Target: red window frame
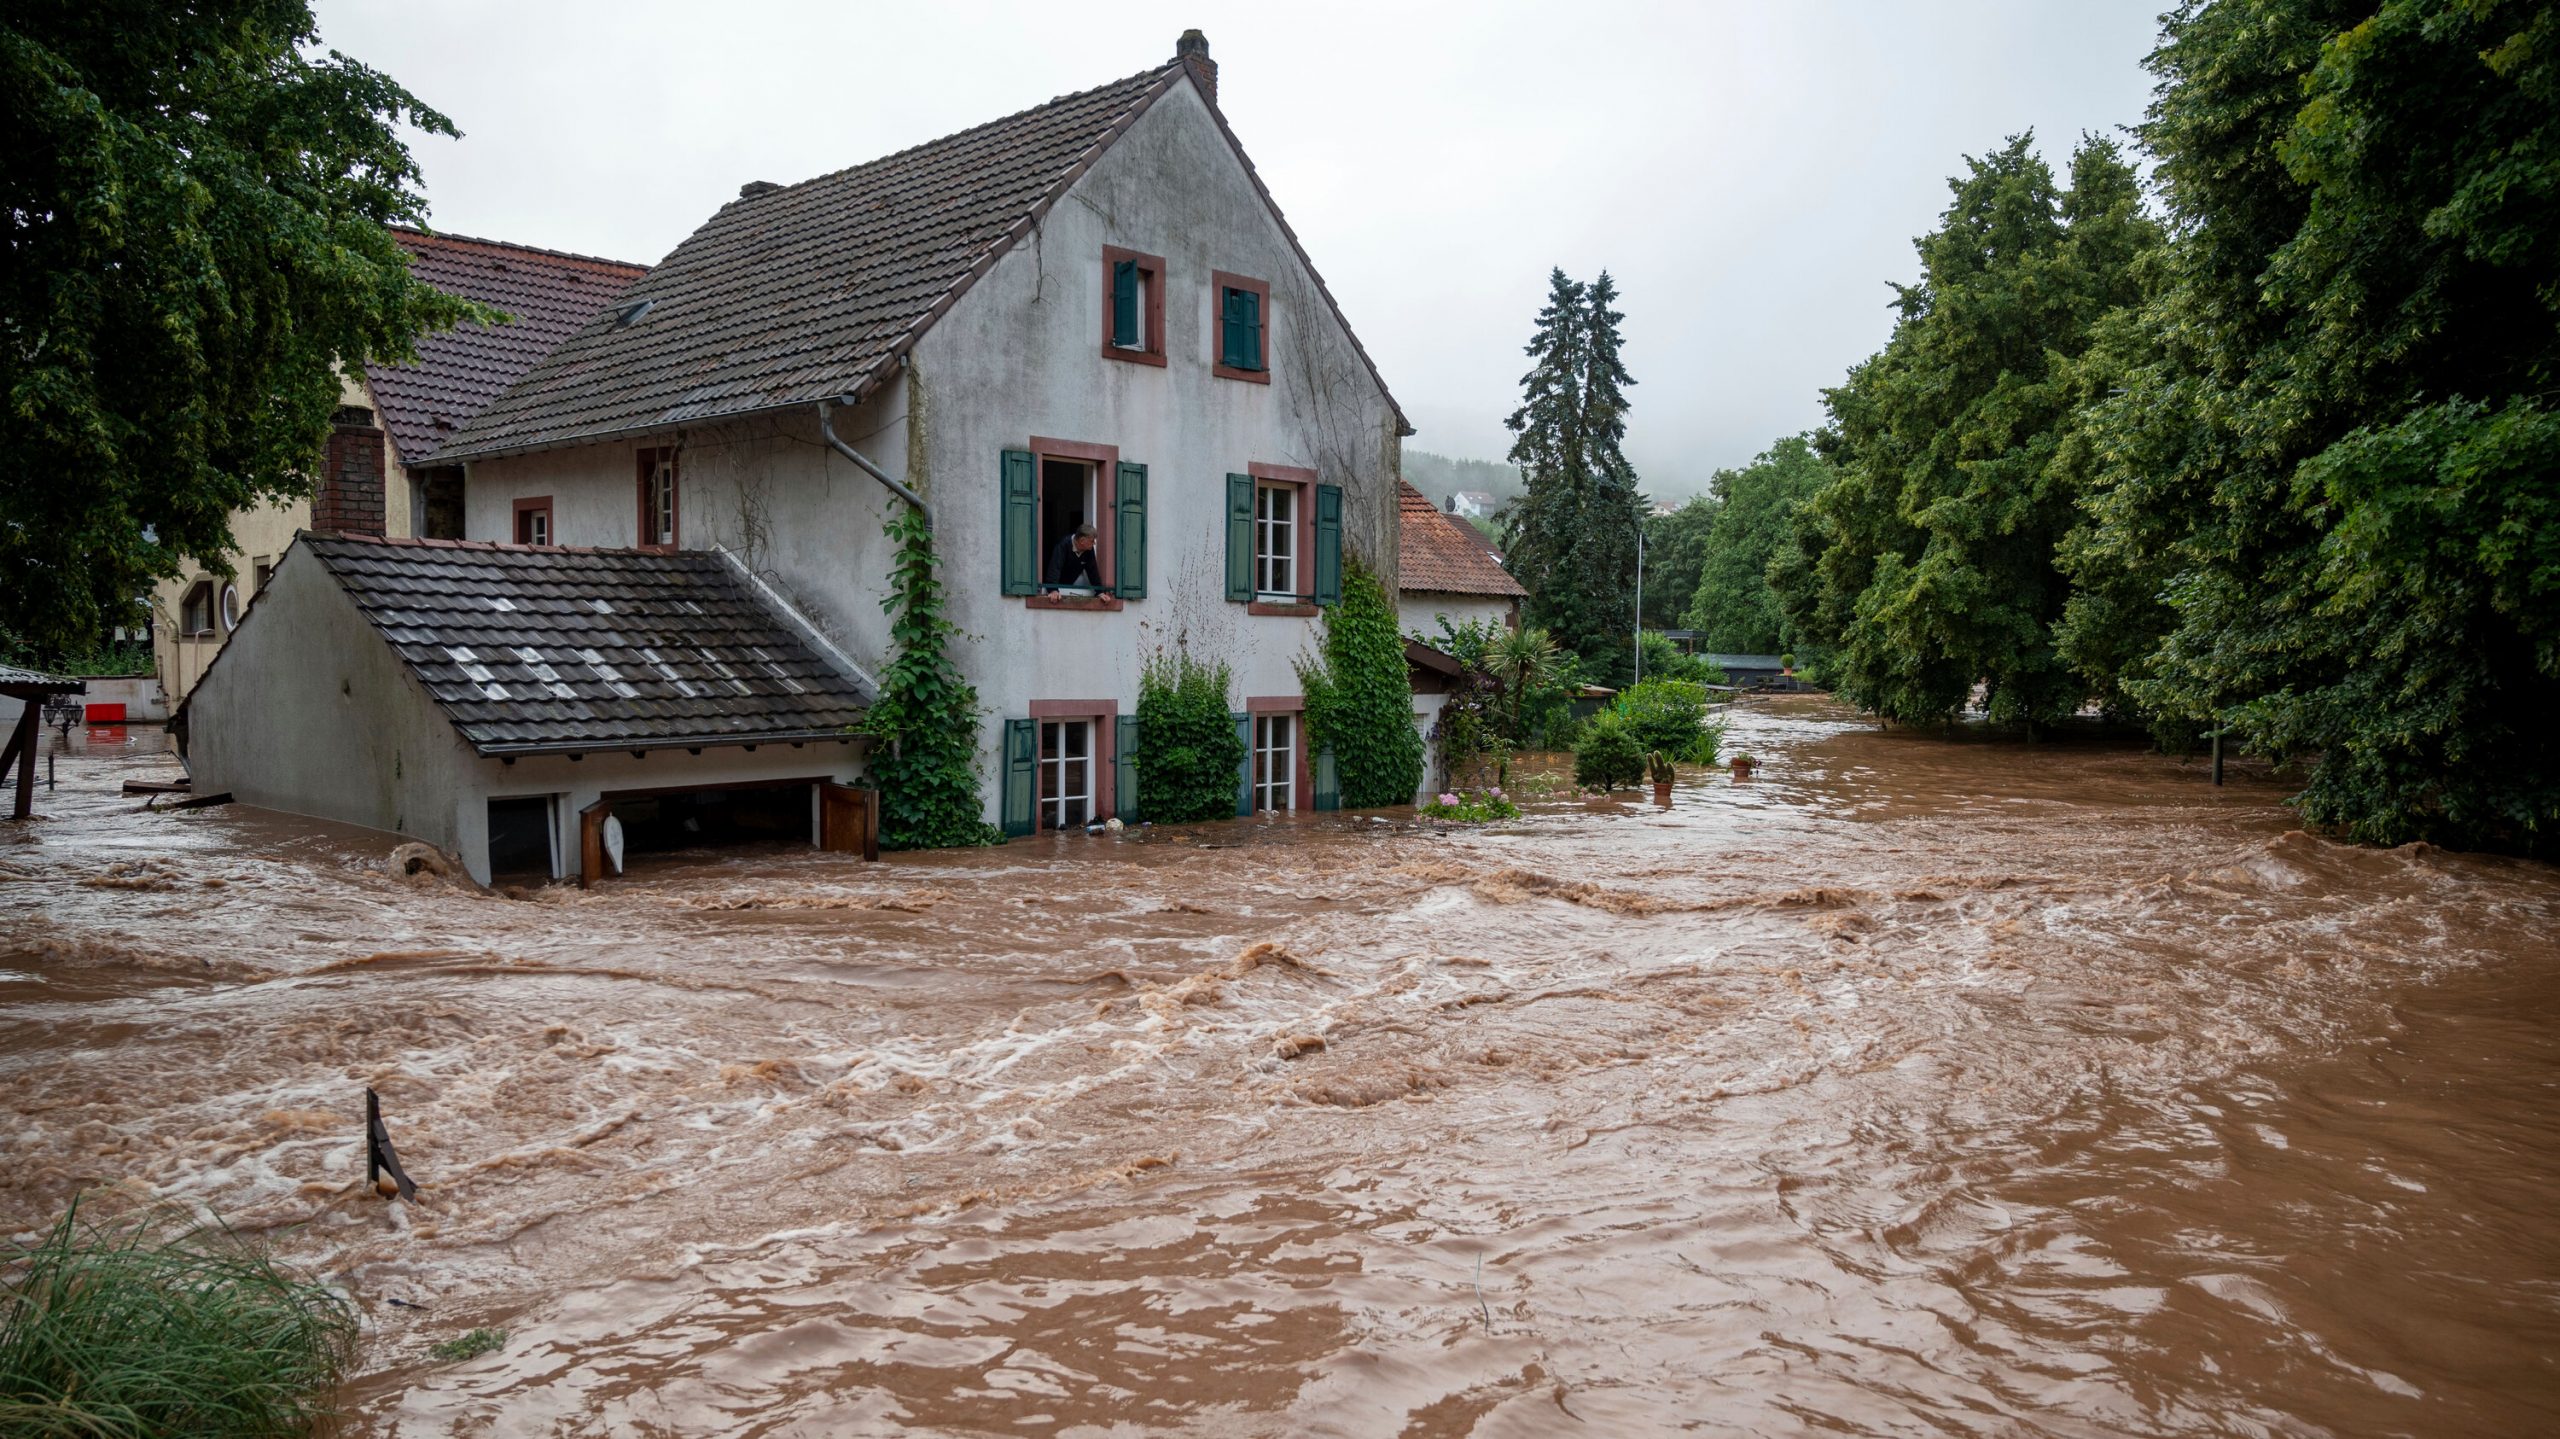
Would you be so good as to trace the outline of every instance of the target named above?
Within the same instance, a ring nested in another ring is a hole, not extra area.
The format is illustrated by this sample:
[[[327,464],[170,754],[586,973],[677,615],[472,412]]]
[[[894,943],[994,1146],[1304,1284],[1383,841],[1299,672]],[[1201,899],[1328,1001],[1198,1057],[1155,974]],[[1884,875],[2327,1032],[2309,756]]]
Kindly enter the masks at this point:
[[[1212,271],[1210,291],[1210,312],[1208,329],[1213,373],[1219,377],[1266,385],[1270,384],[1273,314],[1268,282],[1222,271]],[[1226,292],[1232,289],[1252,292],[1260,297],[1262,368],[1258,370],[1237,369],[1224,364],[1223,321]]]
[[[1094,767],[1087,823],[1117,815],[1116,780],[1117,701],[1108,698],[1032,701],[1027,716],[1035,722],[1034,741],[1035,772],[1032,797],[1034,833],[1057,832],[1045,823],[1040,804],[1036,766],[1038,762],[1037,721],[1085,719],[1093,722],[1087,762]]]
[[[513,541],[518,544],[557,547],[556,521],[551,495],[518,498],[513,503]],[[537,540],[527,538],[528,518],[537,514],[541,516],[544,538]]]
[[[1166,366],[1164,307],[1165,263],[1162,257],[1106,244],[1102,257],[1101,352],[1105,357],[1131,363],[1161,367]],[[1141,330],[1145,348],[1133,350],[1112,343],[1114,298],[1113,278],[1116,265],[1124,260],[1137,262],[1141,276]]]
[[[1318,472],[1311,468],[1248,462],[1246,472],[1259,487],[1266,484],[1288,485],[1297,490],[1293,509],[1296,531],[1293,542],[1298,573],[1295,594],[1312,595],[1315,589],[1314,508]],[[1281,603],[1257,598],[1247,602],[1248,615],[1295,617],[1311,617],[1321,614],[1321,608],[1311,603]]]
[[[681,541],[681,479],[676,446],[641,447],[637,452],[637,484],[636,488],[637,542],[634,548],[664,552],[679,548]],[[650,487],[661,459],[666,464],[668,475],[668,542],[653,542]]]
[[[1032,435],[1026,446],[1034,457],[1034,473],[1045,497],[1045,463],[1052,458],[1092,464],[1095,475],[1095,516],[1088,518],[1097,528],[1096,552],[1100,569],[1107,583],[1117,585],[1116,550],[1117,528],[1116,485],[1119,450],[1112,446]],[[1037,592],[1023,598],[1028,609],[1119,611],[1124,603],[1116,593],[1082,595]],[[1038,583],[1046,584],[1048,552],[1044,546],[1036,556]]]
[[[1285,712],[1294,716],[1293,737],[1291,812],[1312,812],[1314,807],[1311,756],[1304,716],[1305,702],[1303,696],[1247,697],[1245,708],[1248,715],[1256,717]],[[1248,725],[1248,766],[1251,758],[1252,728]]]

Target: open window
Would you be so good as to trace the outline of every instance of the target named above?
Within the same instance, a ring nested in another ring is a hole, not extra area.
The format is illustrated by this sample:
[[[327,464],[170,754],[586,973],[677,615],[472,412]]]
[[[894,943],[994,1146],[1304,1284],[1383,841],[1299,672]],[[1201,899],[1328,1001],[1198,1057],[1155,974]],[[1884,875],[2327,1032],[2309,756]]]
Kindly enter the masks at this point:
[[[639,547],[672,550],[678,543],[679,527],[677,450],[673,447],[644,447],[638,451]]]
[[[552,497],[546,496],[520,498],[514,501],[514,539],[517,544],[531,546],[549,546],[554,544]]]
[[[1103,354],[1110,358],[1161,367],[1166,364],[1164,337],[1164,263],[1163,258],[1108,245],[1103,251]]]
[[[1221,271],[1212,275],[1214,373],[1221,377],[1268,384],[1269,283]]]
[[[1001,543],[1003,594],[1029,597],[1031,608],[1116,610],[1121,600],[1145,597],[1147,466],[1119,460],[1115,447],[1034,437],[1028,449],[1002,452],[1003,520]],[[1078,561],[1074,538],[1086,524],[1094,528],[1089,566]]]

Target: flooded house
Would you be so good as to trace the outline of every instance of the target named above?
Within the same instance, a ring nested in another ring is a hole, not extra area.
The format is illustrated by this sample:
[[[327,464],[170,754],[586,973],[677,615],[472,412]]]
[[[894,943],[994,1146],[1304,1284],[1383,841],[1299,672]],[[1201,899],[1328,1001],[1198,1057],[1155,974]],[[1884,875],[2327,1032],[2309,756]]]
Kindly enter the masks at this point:
[[[211,669],[189,723],[199,789],[435,839],[483,874],[504,836],[543,829],[553,874],[581,869],[595,806],[767,784],[814,806],[861,771],[859,746],[834,744],[810,726],[866,698],[866,675],[894,651],[883,601],[896,552],[884,525],[911,501],[929,515],[960,666],[981,697],[982,815],[1015,834],[1074,829],[1134,808],[1128,758],[1143,663],[1171,649],[1229,664],[1249,756],[1239,787],[1251,811],[1319,807],[1296,672],[1354,559],[1397,583],[1400,441],[1412,431],[1217,106],[1218,70],[1194,31],[1164,64],[884,158],[794,184],[750,183],[656,266],[436,445],[435,465],[461,468],[461,543],[309,537],[278,571],[276,641]],[[669,606],[686,583],[759,611],[695,655]],[[248,739],[278,692],[314,706],[289,746]],[[331,711],[343,725],[398,732],[402,744],[322,741]],[[433,777],[407,771],[431,750]],[[272,623],[261,604],[243,635]]]
[[[154,588],[149,601],[155,668],[168,705],[180,704],[236,629],[298,532],[314,528],[344,534],[460,538],[461,472],[439,461],[438,448],[461,424],[600,310],[647,267],[518,244],[393,228],[416,274],[438,289],[493,306],[507,315],[505,324],[464,326],[419,338],[412,363],[370,363],[341,371],[342,397],[312,496],[237,511],[231,519],[235,573],[227,578],[194,564]]]

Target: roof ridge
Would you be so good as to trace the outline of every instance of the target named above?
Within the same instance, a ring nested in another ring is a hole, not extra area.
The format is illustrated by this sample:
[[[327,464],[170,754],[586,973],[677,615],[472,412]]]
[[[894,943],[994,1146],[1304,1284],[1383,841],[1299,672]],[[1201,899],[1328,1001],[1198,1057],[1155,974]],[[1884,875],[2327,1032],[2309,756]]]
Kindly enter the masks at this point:
[[[653,267],[648,264],[497,239],[435,230],[426,227],[394,224],[386,227],[394,233],[412,235],[431,241],[467,243],[518,252],[604,265],[645,273]]]
[[[852,165],[816,174],[795,182],[778,183],[776,188],[751,197],[741,196],[723,203],[720,209],[769,200],[820,182],[838,179],[928,150],[1003,125],[1013,123],[1040,111],[1083,100],[1180,66],[1180,60],[1173,60],[1079,91],[1063,94],[987,121],[915,143],[902,149]]]
[[[312,529],[300,532],[300,537],[318,541],[390,548],[414,548],[455,551],[554,554],[623,555],[668,558],[709,554],[705,551],[644,546],[602,546],[538,545],[501,541],[433,538],[429,537],[353,534],[341,531]]]

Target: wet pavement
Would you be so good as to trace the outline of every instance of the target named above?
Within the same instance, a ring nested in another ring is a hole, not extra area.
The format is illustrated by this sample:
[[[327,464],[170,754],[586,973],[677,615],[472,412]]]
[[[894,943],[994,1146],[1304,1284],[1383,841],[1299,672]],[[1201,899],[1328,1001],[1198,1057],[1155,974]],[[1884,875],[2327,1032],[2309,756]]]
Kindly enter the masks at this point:
[[[860,863],[783,848],[678,856],[603,888],[490,895],[382,870],[392,837],[235,809],[147,814],[115,784],[172,769],[145,741],[84,747],[30,825],[0,833],[0,1228],[27,1228],[99,1183],[204,1204],[348,1286],[370,1331],[349,1432],[379,1435],[2541,1434],[2560,1429],[2560,871],[2491,857],[2342,848],[2299,832],[2264,774],[2212,790],[2201,766],[2110,744],[1946,740],[1879,731],[1819,699],[1746,708],[1727,743],[1764,761],[1754,780],[1687,774],[1670,808],[1548,798],[1523,823],[1464,831],[1369,814],[1252,821]],[[370,1083],[426,1202],[413,1211],[365,1191],[359,1122]],[[501,1352],[446,1366],[426,1347],[483,1323],[510,1331]]]

